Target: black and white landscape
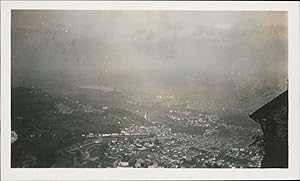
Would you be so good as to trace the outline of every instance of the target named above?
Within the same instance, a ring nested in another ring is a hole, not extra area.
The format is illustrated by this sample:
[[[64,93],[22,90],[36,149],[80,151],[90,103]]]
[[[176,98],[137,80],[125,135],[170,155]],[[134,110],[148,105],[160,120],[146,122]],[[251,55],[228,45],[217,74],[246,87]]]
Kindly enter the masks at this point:
[[[288,57],[287,12],[207,11],[103,11],[13,10],[11,24],[11,76],[12,126],[11,167],[21,167],[48,168],[53,167],[68,168],[83,167],[116,168],[121,167],[146,168],[259,168],[264,156],[263,129],[249,115],[285,91],[288,83]]]

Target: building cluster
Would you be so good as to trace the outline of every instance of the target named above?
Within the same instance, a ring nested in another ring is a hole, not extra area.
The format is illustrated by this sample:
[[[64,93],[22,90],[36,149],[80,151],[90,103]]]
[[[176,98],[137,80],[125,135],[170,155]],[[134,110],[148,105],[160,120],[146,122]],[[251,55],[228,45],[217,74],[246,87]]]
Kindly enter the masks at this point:
[[[186,133],[178,133],[174,132],[169,128],[165,126],[152,126],[148,127],[133,125],[130,127],[122,129],[121,134],[113,136],[113,134],[107,141],[107,149],[103,157],[100,156],[98,162],[100,167],[132,167],[137,168],[141,167],[146,168],[154,168],[158,167],[167,168],[227,168],[254,167],[260,166],[261,154],[254,149],[256,148],[241,147],[236,146],[240,144],[234,140],[229,141],[208,137],[204,135],[194,135]]]
[[[68,98],[69,97],[64,97],[64,101],[59,103],[55,105],[56,110],[61,113],[63,114],[67,114],[68,115],[73,113],[74,112],[79,112],[90,113],[99,112],[102,110],[99,110],[90,105],[83,104],[78,101],[73,101]]]
[[[183,125],[181,126],[188,126],[207,127],[217,122],[219,119],[216,115],[212,114],[193,113],[189,111],[185,111],[181,112],[174,110],[169,110],[168,114],[167,112],[167,117],[171,120],[176,121],[174,122],[179,122]]]

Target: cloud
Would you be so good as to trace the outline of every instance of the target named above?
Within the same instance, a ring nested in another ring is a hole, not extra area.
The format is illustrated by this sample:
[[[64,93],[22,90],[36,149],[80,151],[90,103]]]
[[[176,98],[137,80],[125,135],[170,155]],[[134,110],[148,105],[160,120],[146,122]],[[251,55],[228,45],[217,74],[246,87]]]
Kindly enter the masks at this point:
[[[170,83],[176,87],[178,82],[184,82],[187,76],[189,80],[218,82],[221,89],[225,79],[231,80],[232,72],[241,74],[238,79],[248,86],[256,85],[258,80],[265,82],[272,82],[274,86],[282,80],[287,79],[287,12],[246,12],[172,11],[46,11],[14,10],[12,15],[12,66],[14,74],[13,79],[17,82],[27,81],[31,83],[34,79],[33,75],[37,75],[59,79],[62,74],[66,80],[73,79],[77,81],[87,80],[104,79],[105,70],[111,70],[110,79],[141,82],[152,79],[163,84]],[[203,81],[194,83],[202,85]],[[217,87],[211,87],[207,86],[209,90]]]

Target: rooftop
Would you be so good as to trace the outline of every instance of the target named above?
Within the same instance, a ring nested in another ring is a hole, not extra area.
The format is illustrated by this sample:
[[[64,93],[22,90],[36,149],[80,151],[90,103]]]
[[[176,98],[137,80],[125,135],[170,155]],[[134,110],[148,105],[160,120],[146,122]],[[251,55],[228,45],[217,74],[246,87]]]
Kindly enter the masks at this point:
[[[283,105],[288,105],[288,90],[287,90],[282,93],[269,102],[264,105],[254,112],[249,115],[251,119],[257,120],[261,119],[266,118],[266,115],[270,114],[273,110],[278,108]]]

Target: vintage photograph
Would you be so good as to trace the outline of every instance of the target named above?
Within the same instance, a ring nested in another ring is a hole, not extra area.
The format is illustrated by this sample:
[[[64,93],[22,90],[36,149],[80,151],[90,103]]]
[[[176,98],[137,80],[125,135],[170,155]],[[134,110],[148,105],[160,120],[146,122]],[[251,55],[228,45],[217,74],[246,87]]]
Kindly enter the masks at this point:
[[[250,11],[128,10],[25,10],[11,10],[11,168],[239,168],[288,168],[288,13],[284,11]]]

